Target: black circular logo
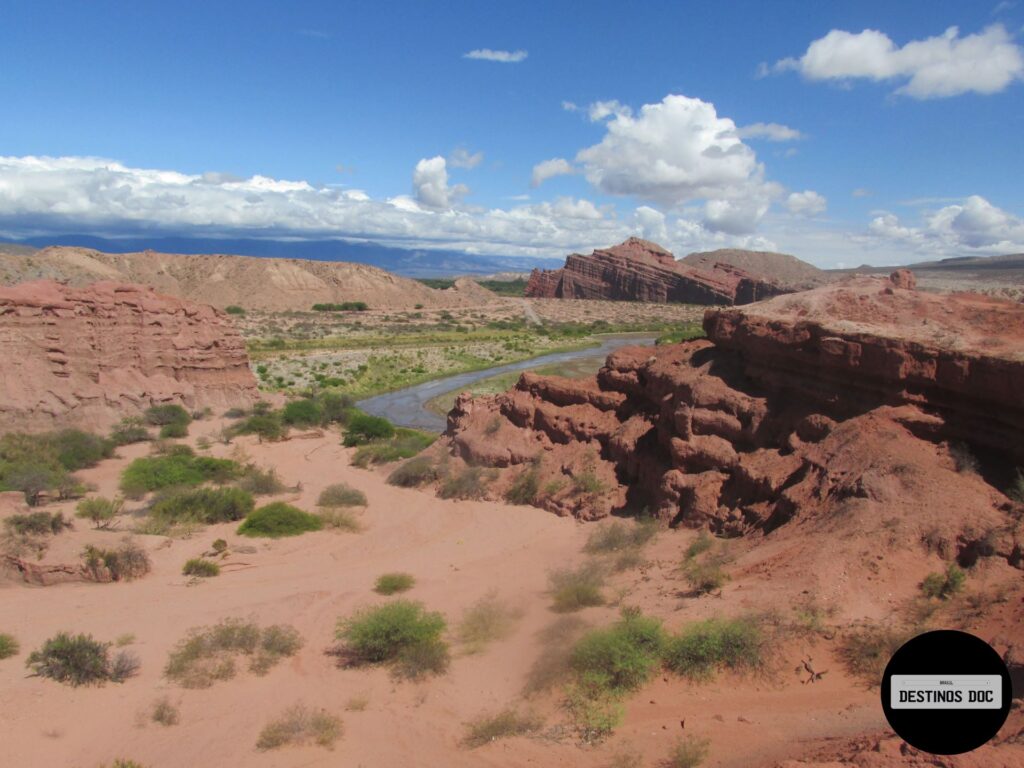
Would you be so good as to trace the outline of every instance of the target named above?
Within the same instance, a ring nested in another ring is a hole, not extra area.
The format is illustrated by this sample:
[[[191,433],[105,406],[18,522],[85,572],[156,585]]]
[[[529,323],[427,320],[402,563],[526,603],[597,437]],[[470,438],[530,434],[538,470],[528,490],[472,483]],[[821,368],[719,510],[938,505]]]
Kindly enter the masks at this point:
[[[884,672],[881,688],[881,702],[886,717],[893,730],[911,746],[932,754],[953,755],[976,749],[991,739],[1000,729],[1008,716],[1012,695],[1011,681],[1006,665],[994,649],[976,636],[956,630],[937,630],[918,635],[903,645],[893,656]]]

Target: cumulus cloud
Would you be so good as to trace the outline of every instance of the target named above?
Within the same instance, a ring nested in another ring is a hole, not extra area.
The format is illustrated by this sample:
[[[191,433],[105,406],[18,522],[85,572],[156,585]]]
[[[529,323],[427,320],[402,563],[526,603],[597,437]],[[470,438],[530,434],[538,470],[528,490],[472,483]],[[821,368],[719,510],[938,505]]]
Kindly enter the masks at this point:
[[[732,120],[718,116],[713,104],[680,95],[669,94],[660,103],[644,105],[636,115],[616,102],[602,103],[607,111],[606,133],[601,142],[578,152],[576,159],[589,182],[605,194],[633,196],[671,207],[695,200],[705,200],[705,224],[709,229],[737,234],[751,231],[781,191],[777,184],[765,181],[763,168],[752,149],[743,143]]]
[[[769,141],[780,142],[799,140],[805,136],[798,130],[782,124],[759,122],[737,128],[737,136],[742,139],[765,139]]]
[[[781,60],[771,67],[762,67],[761,74],[794,70],[811,80],[846,80],[860,78],[877,81],[904,80],[895,93],[921,99],[949,97],[971,92],[989,94],[1000,92],[1016,80],[1024,78],[1024,53],[1002,24],[994,24],[978,33],[961,37],[957,27],[950,27],[941,35],[913,41],[899,48],[884,32],[868,29],[858,33],[835,30],[812,42],[802,57]]]
[[[531,179],[531,186],[536,188],[548,179],[556,176],[574,174],[575,170],[571,164],[563,158],[554,158],[540,162],[533,167]]]
[[[524,61],[528,56],[528,51],[520,49],[515,51],[499,50],[495,50],[485,48],[472,50],[464,54],[463,58],[478,60],[483,60],[504,63],[518,63]]]
[[[468,188],[464,185],[449,186],[446,161],[444,157],[436,156],[434,157],[421,159],[415,167],[413,175],[413,184],[416,202],[428,208],[435,209],[446,209],[451,207],[457,199],[469,192]]]
[[[620,116],[629,117],[633,114],[631,108],[626,105],[621,104],[618,100],[610,100],[608,101],[598,101],[591,104],[587,107],[588,118],[593,122],[597,122],[611,116]]]
[[[808,190],[801,192],[795,192],[790,194],[786,200],[786,207],[791,214],[799,216],[810,217],[818,215],[824,212],[827,207],[827,201],[825,197],[812,190]]]
[[[463,147],[458,147],[448,156],[447,161],[452,167],[466,169],[472,169],[480,165],[484,158],[483,152],[478,152],[472,153],[467,149]]]
[[[868,231],[874,237],[908,246],[918,253],[944,257],[962,255],[994,255],[1024,251],[1024,219],[1001,209],[979,195],[972,195],[960,203],[946,206],[924,215],[919,226],[906,225],[894,213],[882,212],[869,223]]]

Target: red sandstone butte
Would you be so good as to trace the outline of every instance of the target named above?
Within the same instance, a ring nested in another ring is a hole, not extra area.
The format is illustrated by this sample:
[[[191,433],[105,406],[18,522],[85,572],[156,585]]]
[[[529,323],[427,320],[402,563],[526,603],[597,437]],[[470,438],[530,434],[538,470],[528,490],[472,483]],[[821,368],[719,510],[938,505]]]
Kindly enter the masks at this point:
[[[104,430],[124,416],[139,414],[152,404],[179,403],[190,409],[244,407],[258,398],[255,379],[249,367],[243,339],[225,314],[211,307],[159,294],[147,286],[104,282],[76,288],[49,281],[34,281],[0,289],[0,347],[3,351],[3,363],[0,367],[0,431],[72,426]]]

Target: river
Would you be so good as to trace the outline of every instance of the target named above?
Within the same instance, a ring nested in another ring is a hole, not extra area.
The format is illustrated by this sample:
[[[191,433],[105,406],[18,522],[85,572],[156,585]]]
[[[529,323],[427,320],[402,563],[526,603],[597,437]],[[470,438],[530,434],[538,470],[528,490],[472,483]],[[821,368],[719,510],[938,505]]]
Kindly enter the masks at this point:
[[[462,391],[477,381],[508,372],[528,370],[556,363],[595,357],[595,371],[603,364],[603,360],[612,350],[624,346],[653,344],[656,337],[648,334],[611,334],[597,337],[601,340],[600,346],[565,352],[554,353],[490,368],[449,376],[358,401],[357,406],[365,412],[386,418],[398,426],[413,428],[434,432],[442,432],[446,426],[444,418],[427,409],[426,404],[432,399],[446,393]]]

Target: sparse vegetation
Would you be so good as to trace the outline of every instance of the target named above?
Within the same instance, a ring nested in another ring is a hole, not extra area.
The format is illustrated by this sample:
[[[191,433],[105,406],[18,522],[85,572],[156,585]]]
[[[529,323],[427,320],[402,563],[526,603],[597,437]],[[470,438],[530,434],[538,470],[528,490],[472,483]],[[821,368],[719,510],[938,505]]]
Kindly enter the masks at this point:
[[[256,434],[260,442],[267,441],[272,442],[282,439],[287,433],[287,428],[284,424],[279,413],[273,412],[255,413],[237,424],[232,430],[237,434]]]
[[[0,633],[0,660],[2,660],[17,655],[20,650],[19,642],[13,636],[7,633]]]
[[[571,665],[577,675],[579,685],[589,691],[593,699],[600,694],[621,695],[637,688],[649,679],[659,666],[662,652],[666,644],[666,636],[659,620],[643,616],[637,611],[624,610],[622,619],[608,628],[591,631],[582,637],[573,649]]]
[[[44,493],[55,493],[60,498],[64,499],[82,495],[82,485],[71,472],[93,466],[100,461],[112,456],[115,447],[112,441],[73,428],[38,434],[8,433],[0,437],[0,490],[22,491],[29,506],[36,506]]]
[[[172,651],[164,671],[165,676],[185,688],[208,688],[216,682],[233,678],[236,672],[235,658],[242,656],[249,658],[249,669],[257,674],[265,674],[283,658],[292,656],[301,648],[302,640],[295,629],[286,625],[274,625],[261,629],[255,622],[236,619],[228,619],[212,626],[193,629]]]
[[[142,419],[138,417],[126,417],[121,420],[119,424],[112,429],[109,440],[115,445],[120,446],[146,441],[152,438]]]
[[[263,751],[288,746],[311,744],[330,749],[342,734],[342,724],[340,719],[324,711],[313,711],[300,704],[291,708],[281,717],[263,728],[256,744],[257,749]]]
[[[924,579],[921,585],[922,593],[929,598],[946,599],[962,591],[966,578],[966,573],[955,564],[951,562],[944,573],[933,572],[928,574]]]
[[[438,496],[445,499],[471,499],[478,500],[486,497],[489,475],[481,467],[465,466],[458,472],[443,478],[438,490]]]
[[[484,596],[465,611],[457,627],[456,636],[468,653],[476,653],[482,650],[491,642],[503,639],[510,635],[522,613],[499,597],[494,591]]]
[[[578,494],[587,494],[591,495],[600,493],[605,490],[605,484],[599,479],[594,471],[588,469],[572,476],[572,483],[574,492]]]
[[[255,503],[251,493],[236,487],[210,488],[171,488],[160,493],[152,505],[151,516],[169,523],[192,522],[203,524],[212,524],[242,520],[254,510]]]
[[[358,507],[367,505],[367,499],[364,493],[344,483],[337,483],[328,486],[319,494],[317,505],[323,507]]]
[[[235,461],[195,455],[186,445],[174,446],[169,453],[135,459],[123,471],[120,486],[123,493],[130,498],[139,498],[147,492],[154,491],[173,486],[196,486],[208,481],[223,484],[237,478],[241,473],[241,469]]]
[[[235,305],[229,305],[225,308],[225,312],[232,315],[245,315],[245,310],[241,306]]]
[[[182,424],[187,425],[191,422],[192,418],[188,411],[180,405],[176,404],[165,404],[150,407],[146,410],[143,417],[145,422],[153,426],[164,426],[170,424]]]
[[[159,431],[159,438],[164,439],[183,438],[188,435],[188,425],[184,423],[177,422],[168,424],[161,427]]]
[[[166,697],[162,697],[154,702],[151,712],[151,720],[156,723],[166,727],[172,726],[178,724],[180,720],[180,714],[178,708]]]
[[[609,554],[642,547],[648,543],[658,532],[657,522],[644,521],[631,525],[616,521],[598,528],[591,533],[585,546],[584,551],[591,554]]]
[[[109,652],[110,644],[94,640],[91,635],[72,635],[62,632],[46,641],[41,648],[32,652],[26,660],[26,666],[30,668],[34,676],[44,677],[73,686],[96,684],[101,685],[108,681],[121,683],[138,672],[138,660],[131,652],[122,651],[111,658]]]
[[[850,674],[859,677],[872,686],[879,686],[885,668],[893,654],[911,637],[913,633],[887,624],[872,625],[868,624],[854,629],[841,638],[839,649],[839,656]]]
[[[447,624],[440,613],[426,611],[421,603],[400,599],[378,607],[363,609],[346,620],[339,621],[337,636],[342,645],[337,654],[351,665],[385,663],[393,664],[397,675],[412,678],[441,673],[447,669],[449,658],[447,645],[441,637]]]
[[[523,693],[528,696],[549,690],[570,679],[572,672],[570,664],[573,646],[589,625],[576,615],[565,615],[559,617],[538,634],[541,651],[531,667]]]
[[[357,311],[365,311],[369,308],[365,301],[347,301],[339,303],[319,303],[312,305],[312,310],[318,312],[334,312]]]
[[[182,571],[183,575],[205,578],[217,576],[220,572],[220,566],[214,561],[203,558],[192,558],[185,562]]]
[[[328,529],[356,533],[362,531],[362,524],[352,512],[342,508],[324,508],[318,515],[322,522],[323,528]]]
[[[608,736],[621,724],[624,714],[624,707],[615,697],[605,693],[595,694],[583,687],[574,685],[567,688],[564,705],[572,720],[573,726],[582,742],[588,744],[598,743]]]
[[[553,609],[559,612],[569,612],[604,604],[605,600],[601,590],[604,584],[604,575],[600,566],[594,563],[586,563],[575,569],[559,570],[551,573],[549,577],[550,591],[553,602]]]
[[[411,574],[400,572],[393,572],[381,575],[375,582],[374,591],[383,595],[390,595],[407,591],[413,587],[415,583],[415,579]]]
[[[109,499],[102,497],[94,497],[79,501],[76,508],[76,517],[87,519],[98,529],[109,527],[114,518],[123,511],[124,499],[120,497]]]
[[[418,487],[427,483],[436,481],[440,476],[438,468],[432,459],[427,456],[417,456],[404,463],[391,472],[387,479],[389,484],[401,487]]]
[[[715,540],[704,531],[689,545],[680,569],[681,573],[695,595],[711,594],[720,590],[730,579],[722,566],[729,560],[723,548],[716,546]]]
[[[666,759],[660,764],[662,768],[696,768],[702,764],[708,755],[709,747],[709,740],[702,738],[690,736],[679,738]]]
[[[524,505],[531,504],[536,498],[539,492],[539,480],[540,468],[539,463],[535,462],[528,467],[520,471],[508,488],[505,493],[505,500],[513,504],[520,504]]]
[[[60,533],[64,530],[72,527],[72,523],[64,517],[62,512],[53,513],[41,511],[24,514],[16,514],[6,518],[3,522],[8,531],[18,535],[40,536],[45,535],[55,535]]]
[[[462,744],[471,749],[477,748],[501,739],[525,735],[535,732],[540,728],[543,722],[537,715],[529,712],[522,713],[513,708],[509,708],[495,714],[478,718],[467,725],[467,733]]]
[[[664,656],[667,667],[676,673],[694,680],[709,680],[721,669],[743,672],[755,671],[763,667],[764,659],[765,636],[757,619],[749,616],[730,619],[710,619],[690,624],[667,642]]]
[[[88,544],[83,551],[82,556],[85,566],[92,571],[98,580],[103,580],[102,568],[112,581],[130,581],[146,575],[151,569],[151,561],[146,551],[130,538],[126,537],[118,548],[110,550]]]
[[[343,444],[347,447],[353,447],[367,444],[374,441],[393,438],[396,434],[394,426],[387,419],[354,410],[348,417]]]
[[[274,502],[257,509],[249,515],[238,529],[239,534],[252,537],[278,538],[299,535],[306,532],[321,530],[324,524],[321,518],[298,509],[283,502]]]
[[[323,418],[323,412],[318,402],[311,398],[305,398],[288,402],[283,408],[281,416],[283,423],[290,426],[303,427],[307,428],[321,425]]]
[[[271,495],[283,492],[286,488],[274,468],[264,470],[250,463],[244,468],[242,476],[238,482],[238,487],[254,495]]]
[[[374,464],[388,463],[412,457],[429,447],[436,440],[438,436],[416,430],[403,428],[395,428],[395,435],[389,439],[380,440],[361,445],[354,454],[351,463],[355,466],[364,467]]]

